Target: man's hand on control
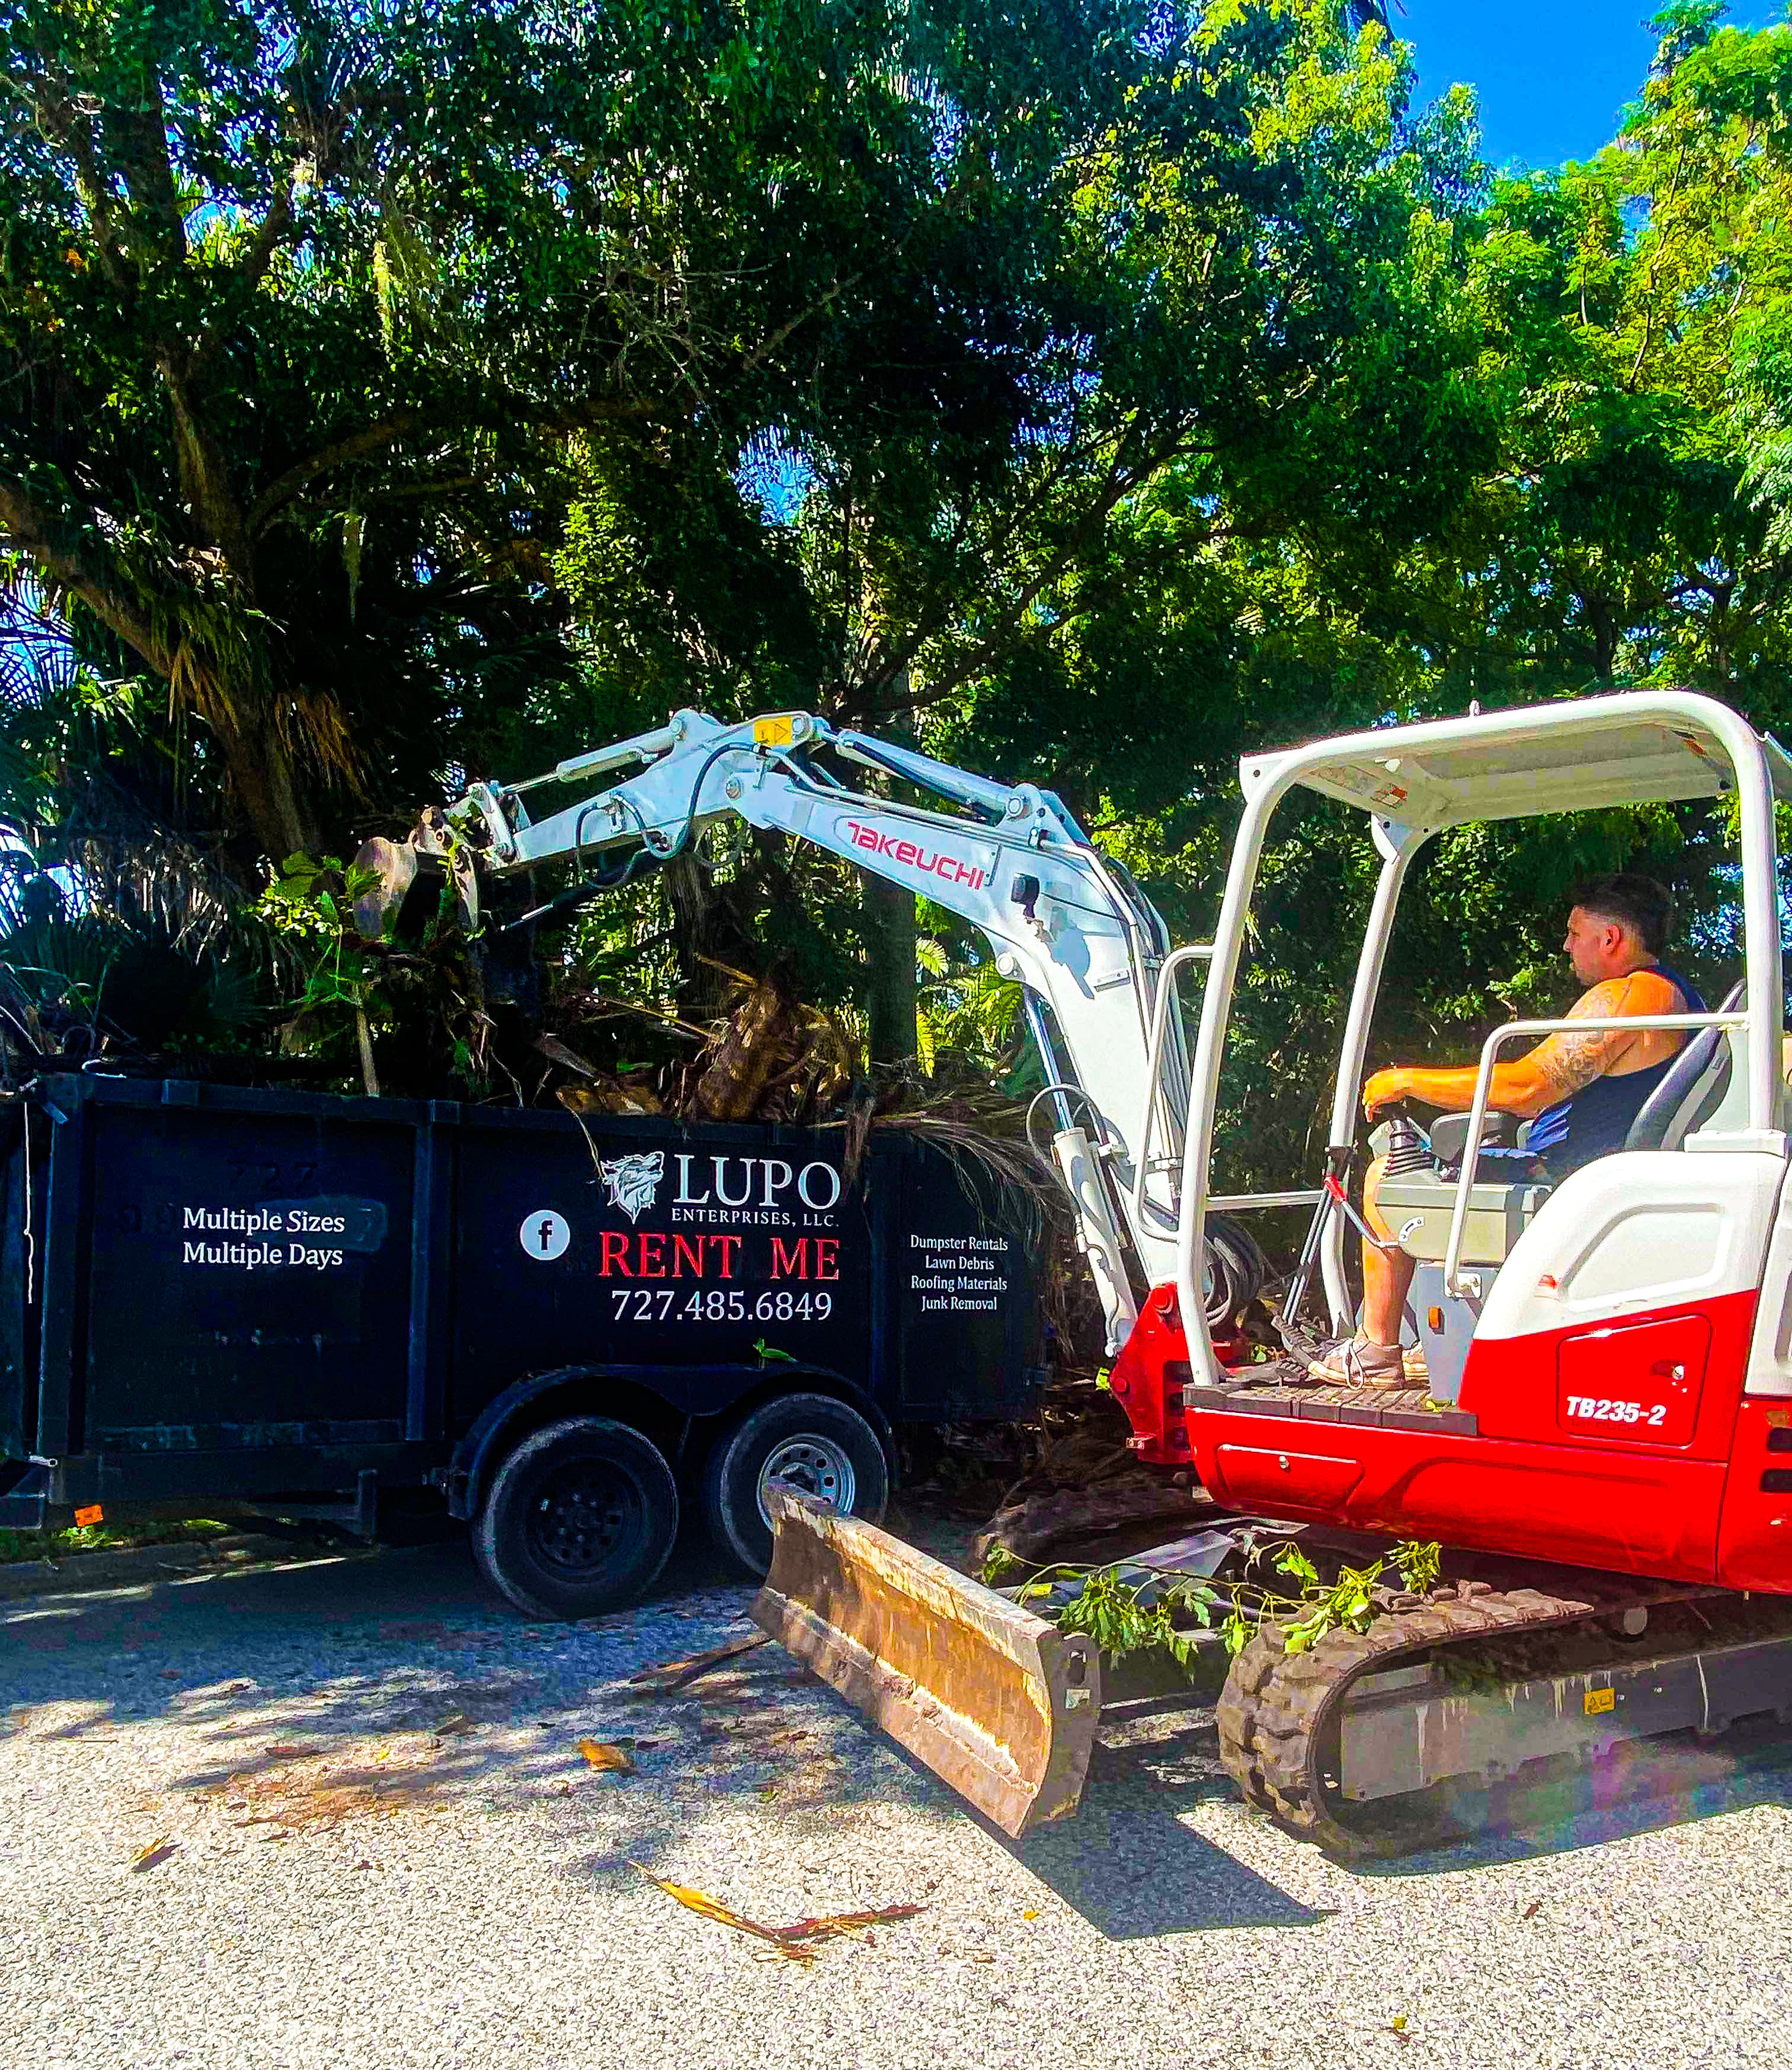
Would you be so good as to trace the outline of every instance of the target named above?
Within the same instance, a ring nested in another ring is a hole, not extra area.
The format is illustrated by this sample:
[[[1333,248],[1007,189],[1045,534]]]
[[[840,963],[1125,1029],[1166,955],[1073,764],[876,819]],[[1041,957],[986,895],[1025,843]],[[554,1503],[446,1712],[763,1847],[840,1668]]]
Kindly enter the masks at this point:
[[[1404,1067],[1389,1067],[1374,1073],[1364,1085],[1363,1103],[1365,1113],[1372,1121],[1382,1109],[1410,1097],[1410,1073]]]

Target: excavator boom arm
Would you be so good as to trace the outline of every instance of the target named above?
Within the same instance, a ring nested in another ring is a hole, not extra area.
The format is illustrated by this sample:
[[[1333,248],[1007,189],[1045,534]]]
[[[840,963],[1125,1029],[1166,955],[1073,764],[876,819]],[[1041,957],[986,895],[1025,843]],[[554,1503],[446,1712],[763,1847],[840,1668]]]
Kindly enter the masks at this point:
[[[1054,1154],[1077,1206],[1082,1238],[1109,1318],[1110,1349],[1118,1350],[1138,1312],[1117,1231],[1121,1216],[1152,1284],[1173,1270],[1174,1236],[1167,1169],[1148,1180],[1144,1216],[1134,1208],[1135,1160],[1150,1102],[1173,1098],[1150,1083],[1149,1042],[1158,974],[1170,947],[1162,919],[1125,874],[1099,854],[1057,796],[1030,783],[1007,784],[806,713],[775,713],[731,725],[687,710],[661,727],[575,757],[524,783],[475,785],[448,811],[447,820],[502,876],[568,862],[593,891],[620,884],[643,866],[681,854],[707,826],[731,819],[804,841],[947,908],[977,928],[991,945],[1000,974],[1021,982],[1049,1082],[1069,1087],[1057,1101]],[[818,751],[929,792],[952,809],[937,810],[853,788],[815,759]],[[616,775],[538,819],[529,809],[539,790]],[[1171,1152],[1180,1139],[1180,1114],[1160,1111],[1152,1139]],[[1180,1029],[1172,1015],[1168,1087],[1186,1082]]]

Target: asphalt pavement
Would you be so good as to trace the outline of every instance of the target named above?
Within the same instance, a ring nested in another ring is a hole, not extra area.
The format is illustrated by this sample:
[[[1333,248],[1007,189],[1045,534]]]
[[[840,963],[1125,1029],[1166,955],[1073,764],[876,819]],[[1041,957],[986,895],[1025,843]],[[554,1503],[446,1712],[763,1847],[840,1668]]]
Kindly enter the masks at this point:
[[[1000,1837],[773,1647],[667,1700],[642,1700],[627,1676],[742,1635],[749,1591],[699,1551],[682,1551],[650,1604],[578,1627],[526,1624],[485,1592],[459,1543],[0,1602],[0,2064],[377,2070],[485,2064],[927,2066],[1563,2066],[1783,2065],[1792,2060],[1784,1953],[1792,1937],[1792,1742],[1766,1737],[1665,1745],[1616,1782],[1602,1769],[1534,1792],[1525,1823],[1405,1862],[1347,1868],[1277,1832],[1234,1798],[1201,1700],[1144,1705],[1113,1722],[1079,1819],[1016,1844]],[[911,1905],[913,1914],[804,1944],[812,1960],[690,1910],[648,1877],[701,1893],[764,1925]],[[579,1741],[625,1748],[632,1773],[593,1768]]]

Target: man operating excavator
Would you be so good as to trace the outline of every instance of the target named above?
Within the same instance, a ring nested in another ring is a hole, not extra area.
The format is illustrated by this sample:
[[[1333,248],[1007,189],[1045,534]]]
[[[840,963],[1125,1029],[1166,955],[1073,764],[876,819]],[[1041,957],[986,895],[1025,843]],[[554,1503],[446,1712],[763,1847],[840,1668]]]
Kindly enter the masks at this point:
[[[1551,1181],[1622,1146],[1628,1130],[1687,1037],[1681,1030],[1613,1030],[1553,1033],[1523,1058],[1494,1065],[1489,1107],[1532,1121],[1520,1149],[1483,1152],[1485,1176],[1512,1178],[1514,1162]],[[1695,986],[1659,960],[1673,933],[1674,906],[1666,887],[1639,874],[1612,873],[1590,879],[1573,891],[1563,947],[1584,990],[1568,1017],[1599,1020],[1707,1011]],[[1310,1368],[1312,1377],[1336,1384],[1399,1387],[1423,1380],[1423,1352],[1401,1348],[1401,1324],[1415,1262],[1394,1244],[1377,1200],[1385,1163],[1379,1156],[1369,1168],[1363,1192],[1365,1218],[1389,1248],[1363,1247],[1364,1300],[1360,1331],[1331,1346]],[[1369,1118],[1408,1100],[1442,1110],[1464,1111],[1475,1096],[1476,1070],[1393,1066],[1374,1073],[1364,1088],[1364,1107]]]

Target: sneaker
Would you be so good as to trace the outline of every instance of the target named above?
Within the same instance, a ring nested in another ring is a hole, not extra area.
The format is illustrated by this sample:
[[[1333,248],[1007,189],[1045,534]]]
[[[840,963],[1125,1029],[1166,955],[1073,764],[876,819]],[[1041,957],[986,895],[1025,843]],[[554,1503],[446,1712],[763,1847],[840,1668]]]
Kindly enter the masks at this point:
[[[1407,1370],[1406,1359],[1400,1347],[1376,1344],[1359,1335],[1337,1340],[1308,1366],[1310,1377],[1334,1385],[1404,1388],[1413,1384]]]

